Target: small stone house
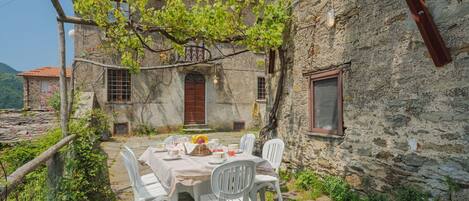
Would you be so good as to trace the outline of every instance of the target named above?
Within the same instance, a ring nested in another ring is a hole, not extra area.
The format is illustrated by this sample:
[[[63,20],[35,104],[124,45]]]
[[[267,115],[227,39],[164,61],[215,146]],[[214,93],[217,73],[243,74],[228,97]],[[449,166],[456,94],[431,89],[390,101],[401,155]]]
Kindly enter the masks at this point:
[[[278,136],[286,141],[285,166],[295,169],[308,168],[318,172],[342,176],[357,189],[368,191],[389,191],[401,186],[415,185],[429,191],[435,196],[447,200],[449,191],[445,178],[449,178],[464,189],[457,193],[468,192],[469,184],[469,17],[469,3],[465,1],[448,1],[430,0],[425,2],[452,57],[452,62],[441,67],[434,65],[421,35],[405,1],[338,1],[310,0],[297,2],[293,7],[293,22],[289,34],[286,80],[278,115]],[[274,96],[280,72],[277,64],[274,73],[267,75],[267,93]],[[460,195],[459,200],[469,200],[467,195]],[[272,107],[273,101],[268,101],[267,108]],[[334,16],[329,23],[327,15]]]
[[[19,73],[18,76],[21,76],[23,79],[23,95],[24,109],[33,110],[47,110],[51,109],[48,105],[48,100],[54,93],[58,91],[59,87],[59,82],[60,68],[56,67],[40,67],[35,69]],[[70,78],[71,73],[71,69],[67,69],[66,74],[67,78]]]
[[[237,130],[259,128],[263,125],[266,98],[264,65],[265,55],[261,53],[244,52],[235,56],[207,63],[188,66],[143,70],[139,73],[133,74],[125,69],[116,69],[83,62],[78,62],[75,68],[77,90],[85,92],[93,92],[99,107],[112,117],[113,124],[111,128],[113,134],[127,134],[135,132],[141,128],[154,128],[161,132],[178,131],[182,130],[200,132],[211,130]],[[189,62],[195,62],[233,53],[245,49],[241,47],[236,47],[226,44],[216,44],[216,46],[206,46],[202,43],[187,45],[182,55],[173,51],[158,53],[147,51],[142,63],[142,67],[171,65]],[[105,52],[102,46],[103,34],[94,26],[75,25],[75,57],[83,58],[105,64],[120,65],[119,56],[113,53]],[[156,49],[164,49],[165,40],[161,35],[155,34],[154,38]],[[161,1],[150,1],[150,5],[158,6]]]

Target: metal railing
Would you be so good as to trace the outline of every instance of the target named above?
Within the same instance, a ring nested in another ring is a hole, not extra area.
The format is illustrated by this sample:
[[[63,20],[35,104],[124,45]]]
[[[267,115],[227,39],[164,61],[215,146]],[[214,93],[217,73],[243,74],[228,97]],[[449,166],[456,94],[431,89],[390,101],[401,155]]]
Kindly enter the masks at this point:
[[[184,48],[184,54],[182,55],[177,54],[177,62],[194,62],[203,61],[212,57],[209,50],[203,44],[201,45],[186,45]]]

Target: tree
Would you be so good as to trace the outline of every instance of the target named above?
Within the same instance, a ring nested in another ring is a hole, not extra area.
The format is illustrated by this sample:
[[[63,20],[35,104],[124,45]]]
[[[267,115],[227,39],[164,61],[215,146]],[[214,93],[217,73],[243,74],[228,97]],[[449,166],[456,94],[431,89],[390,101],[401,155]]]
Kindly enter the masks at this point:
[[[141,62],[145,55],[145,48],[151,52],[158,53],[174,49],[183,52],[183,46],[190,42],[198,42],[202,41],[206,44],[211,45],[218,43],[227,43],[244,46],[251,50],[259,50],[276,49],[283,44],[282,34],[289,16],[287,10],[288,0],[267,1],[263,0],[197,0],[188,5],[182,0],[165,0],[164,5],[160,8],[148,6],[148,0],[126,0],[130,13],[113,5],[113,1],[93,0],[74,0],[74,9],[83,19],[94,22],[104,33],[106,46],[118,52],[121,58],[121,64],[138,73]],[[155,49],[151,33],[158,33],[170,41],[169,48]],[[116,1],[122,4],[122,0]]]

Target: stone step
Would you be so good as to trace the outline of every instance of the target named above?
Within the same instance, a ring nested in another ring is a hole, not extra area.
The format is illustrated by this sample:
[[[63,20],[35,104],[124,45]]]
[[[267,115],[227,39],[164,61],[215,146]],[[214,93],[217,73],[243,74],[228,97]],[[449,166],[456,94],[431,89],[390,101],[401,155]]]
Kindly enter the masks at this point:
[[[214,130],[209,128],[184,128],[182,129],[183,133],[190,134],[198,134],[207,133],[214,132]]]
[[[183,129],[207,129],[208,127],[208,125],[206,124],[185,124],[187,125],[183,125]]]

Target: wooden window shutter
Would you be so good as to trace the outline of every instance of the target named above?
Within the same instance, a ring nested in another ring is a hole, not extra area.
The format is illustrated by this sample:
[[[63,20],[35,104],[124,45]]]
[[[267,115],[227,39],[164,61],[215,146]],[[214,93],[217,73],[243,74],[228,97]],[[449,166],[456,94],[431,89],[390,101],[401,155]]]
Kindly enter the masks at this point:
[[[275,50],[272,50],[272,48],[269,52],[269,57],[268,72],[270,74],[274,73],[275,66],[275,62],[276,56]]]

